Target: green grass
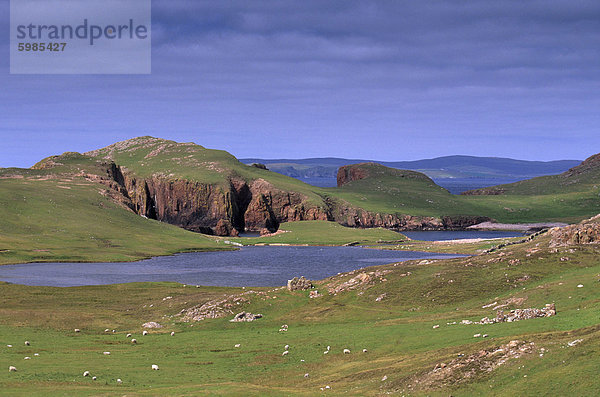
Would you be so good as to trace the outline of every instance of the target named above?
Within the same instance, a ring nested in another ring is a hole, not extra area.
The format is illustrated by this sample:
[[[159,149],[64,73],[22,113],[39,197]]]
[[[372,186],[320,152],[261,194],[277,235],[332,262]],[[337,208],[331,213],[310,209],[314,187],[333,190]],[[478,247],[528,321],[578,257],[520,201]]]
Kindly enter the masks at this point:
[[[290,222],[280,225],[279,234],[262,237],[224,238],[224,239],[237,242],[245,245],[266,244],[312,245],[342,245],[351,243],[364,244],[375,244],[384,241],[396,242],[397,241],[405,241],[406,237],[399,233],[389,230],[381,228],[365,229],[360,229],[345,227],[334,222],[318,221],[301,221],[297,222]]]
[[[562,248],[552,253],[545,235],[530,243],[506,247],[499,252],[468,258],[381,266],[376,269],[392,270],[371,287],[309,300],[308,293],[258,288],[267,295],[246,294],[251,303],[241,309],[265,315],[253,323],[231,323],[225,318],[183,324],[176,315],[182,309],[243,290],[236,288],[192,288],[173,283],[148,283],[68,288],[28,287],[0,283],[0,367],[0,385],[3,395],[270,395],[320,395],[320,388],[329,385],[331,395],[377,395],[388,392],[415,395],[587,395],[600,387],[600,381],[596,375],[600,345],[598,318],[600,311],[600,249],[594,246]],[[535,342],[535,354],[509,361],[491,373],[477,373],[470,381],[432,390],[420,390],[415,381],[442,362],[504,344],[513,339]],[[446,325],[450,322],[495,315],[493,310],[482,305],[511,298],[524,298],[523,307],[539,307],[554,301],[559,314],[554,317],[490,325]],[[155,320],[166,327],[141,337],[141,323]],[[344,281],[355,275],[342,275],[316,282],[318,291],[325,292],[327,283]],[[130,331],[140,343],[132,345],[124,335]],[[81,375],[87,370],[99,378],[96,382]],[[489,333],[489,339],[473,338],[475,333]],[[566,347],[567,342],[584,339],[578,346]],[[289,355],[281,356],[284,344],[290,344]],[[282,324],[289,324],[289,332],[277,332]],[[6,372],[8,365],[16,365],[18,372]],[[382,302],[375,302],[376,296],[387,294]],[[328,344],[332,348],[329,355],[322,354]],[[161,366],[159,371],[150,370],[152,363]],[[353,354],[343,355],[343,348],[350,348]],[[541,347],[547,350],[541,358],[538,353]],[[105,334],[104,328],[117,330]],[[518,264],[508,262],[519,258]]]
[[[185,251],[224,249],[223,244],[218,244],[206,236],[186,231],[177,227],[140,217],[120,206],[100,193],[107,189],[103,186],[77,177],[58,180],[54,179],[48,180],[31,177],[19,179],[0,179],[0,264],[59,261],[128,261]]]

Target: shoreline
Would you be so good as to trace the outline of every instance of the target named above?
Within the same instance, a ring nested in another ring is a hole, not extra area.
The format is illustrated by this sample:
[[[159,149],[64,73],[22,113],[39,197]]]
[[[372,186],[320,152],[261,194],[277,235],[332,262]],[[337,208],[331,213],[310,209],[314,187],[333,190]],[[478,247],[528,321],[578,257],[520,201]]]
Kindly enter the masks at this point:
[[[509,231],[523,231],[521,232],[535,231],[547,228],[559,227],[563,227],[568,225],[567,223],[557,222],[550,222],[528,223],[512,224],[500,223],[488,222],[484,222],[479,224],[470,226],[464,230],[479,230],[486,231],[484,230]]]

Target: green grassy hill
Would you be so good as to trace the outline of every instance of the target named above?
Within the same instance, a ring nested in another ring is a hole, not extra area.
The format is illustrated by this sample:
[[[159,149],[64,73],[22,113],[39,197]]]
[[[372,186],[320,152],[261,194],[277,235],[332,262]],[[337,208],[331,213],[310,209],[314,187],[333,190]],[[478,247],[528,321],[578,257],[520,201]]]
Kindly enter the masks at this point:
[[[50,178],[45,172],[27,171],[21,177],[9,178],[0,176],[0,264],[31,262],[70,261],[129,261],[184,251],[223,249],[223,246],[205,236],[183,230],[174,226],[141,217],[114,202],[108,195],[106,187],[79,177]],[[13,175],[17,170],[10,170]]]

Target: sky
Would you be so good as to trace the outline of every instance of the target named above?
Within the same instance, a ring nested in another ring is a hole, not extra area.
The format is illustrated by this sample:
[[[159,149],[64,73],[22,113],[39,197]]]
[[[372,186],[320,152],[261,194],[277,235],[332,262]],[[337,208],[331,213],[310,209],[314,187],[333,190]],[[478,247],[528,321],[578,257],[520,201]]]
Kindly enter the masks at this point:
[[[418,1],[290,0],[252,1],[156,0],[152,2],[152,75],[9,75],[9,0],[0,0],[0,55],[0,99],[0,167],[28,167],[44,157],[68,151],[87,151],[137,136],[149,135],[226,150],[238,157],[279,158],[338,157],[383,160],[411,160],[457,154],[538,160],[583,159],[600,151],[600,2],[596,0],[442,0]]]

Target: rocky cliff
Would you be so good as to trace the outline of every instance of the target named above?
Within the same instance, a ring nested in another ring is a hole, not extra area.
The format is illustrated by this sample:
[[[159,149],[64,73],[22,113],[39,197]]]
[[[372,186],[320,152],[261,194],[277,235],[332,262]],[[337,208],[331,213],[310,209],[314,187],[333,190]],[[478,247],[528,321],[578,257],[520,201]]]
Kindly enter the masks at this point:
[[[549,246],[554,247],[583,244],[600,244],[600,214],[592,218],[583,221],[578,224],[571,225],[560,228],[553,228],[548,231],[551,238]]]

